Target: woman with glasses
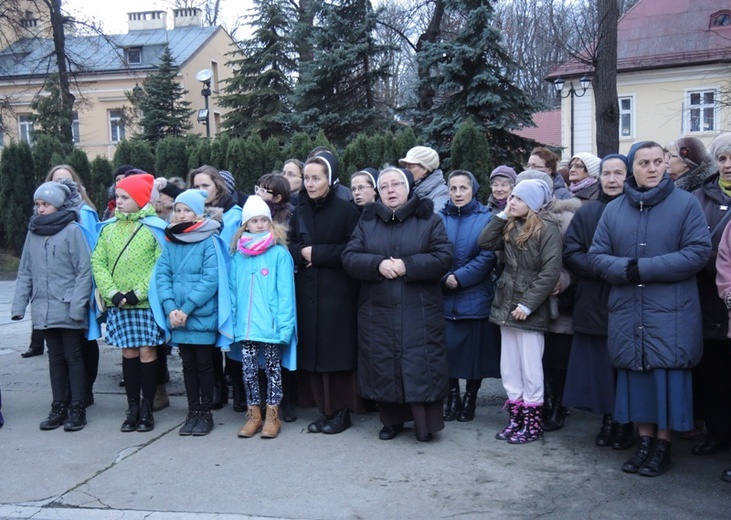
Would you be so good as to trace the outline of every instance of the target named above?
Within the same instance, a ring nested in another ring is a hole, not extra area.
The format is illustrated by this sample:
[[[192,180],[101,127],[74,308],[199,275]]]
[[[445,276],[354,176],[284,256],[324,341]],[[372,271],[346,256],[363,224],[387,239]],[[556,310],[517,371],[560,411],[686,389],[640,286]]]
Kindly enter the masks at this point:
[[[389,166],[380,173],[377,183],[380,200],[366,207],[343,256],[343,265],[348,274],[361,282],[358,309],[359,346],[358,391],[361,396],[377,402],[383,427],[378,435],[381,440],[391,440],[404,430],[404,423],[414,421],[417,441],[427,442],[444,427],[442,403],[448,392],[448,372],[444,333],[443,299],[440,281],[452,264],[453,248],[449,241],[441,218],[433,213],[433,201],[413,193],[414,179],[410,171]]]
[[[377,194],[375,186],[375,180],[379,173],[373,168],[366,168],[351,175],[350,185],[353,196],[353,200],[358,209],[362,211],[363,207],[368,203],[377,201]]]
[[[574,155],[569,162],[569,180],[570,184],[568,188],[574,197],[578,198],[584,203],[594,200],[599,196],[600,186],[598,181],[600,169],[601,160],[592,154],[582,152]]]
[[[552,151],[545,147],[537,147],[532,150],[528,162],[525,166],[525,170],[533,170],[543,172],[548,174],[553,182],[553,188],[554,196],[558,199],[568,199],[573,196],[566,187],[564,179],[558,172],[557,168],[559,157]]]

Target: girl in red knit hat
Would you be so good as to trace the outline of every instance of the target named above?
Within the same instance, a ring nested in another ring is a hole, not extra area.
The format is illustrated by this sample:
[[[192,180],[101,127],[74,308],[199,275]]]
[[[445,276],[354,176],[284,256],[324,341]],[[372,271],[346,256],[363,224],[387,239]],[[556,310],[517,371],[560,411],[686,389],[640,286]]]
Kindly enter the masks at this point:
[[[121,428],[122,432],[147,432],[155,428],[151,405],[155,395],[157,380],[156,365],[157,361],[156,346],[165,343],[164,333],[156,324],[148,298],[151,275],[161,251],[165,222],[157,217],[151,200],[154,178],[145,172],[123,178],[116,186],[116,203],[115,218],[105,221],[92,256],[92,271],[101,296],[108,307],[106,338],[110,344],[122,348],[123,360],[123,374],[128,401],[127,417]]]

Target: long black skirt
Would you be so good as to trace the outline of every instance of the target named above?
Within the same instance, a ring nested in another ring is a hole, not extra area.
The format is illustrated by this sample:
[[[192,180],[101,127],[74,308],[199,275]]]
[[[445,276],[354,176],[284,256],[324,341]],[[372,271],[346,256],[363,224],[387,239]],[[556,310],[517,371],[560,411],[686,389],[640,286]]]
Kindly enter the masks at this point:
[[[500,328],[486,319],[445,320],[445,333],[449,372],[449,377],[455,379],[467,379],[480,380],[484,378],[500,378]]]
[[[613,414],[615,406],[616,380],[616,373],[610,361],[606,336],[589,335],[575,332],[573,338],[563,398],[563,405],[586,410],[596,414]]]

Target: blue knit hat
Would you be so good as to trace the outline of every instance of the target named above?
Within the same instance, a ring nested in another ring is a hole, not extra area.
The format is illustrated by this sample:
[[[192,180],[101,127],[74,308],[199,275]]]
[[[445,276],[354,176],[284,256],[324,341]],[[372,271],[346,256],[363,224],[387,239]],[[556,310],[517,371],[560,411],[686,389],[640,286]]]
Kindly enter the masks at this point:
[[[176,197],[175,200],[174,207],[179,203],[183,203],[193,211],[196,216],[203,216],[205,209],[205,201],[208,195],[208,193],[204,190],[188,189]]]

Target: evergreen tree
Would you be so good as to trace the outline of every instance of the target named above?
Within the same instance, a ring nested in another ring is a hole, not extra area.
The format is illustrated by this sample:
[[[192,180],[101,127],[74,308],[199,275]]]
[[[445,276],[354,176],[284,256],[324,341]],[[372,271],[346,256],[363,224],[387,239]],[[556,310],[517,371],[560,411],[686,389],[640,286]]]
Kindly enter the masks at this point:
[[[78,174],[85,189],[92,185],[91,166],[86,152],[85,152],[80,149],[76,148],[64,159],[63,163],[67,164],[73,168]]]
[[[280,153],[282,152],[279,140],[273,137],[271,137],[264,142],[263,151],[265,173],[269,173],[273,171],[280,171],[283,164],[283,160]]]
[[[35,140],[42,135],[50,136],[65,144],[69,152],[73,144],[71,138],[71,131],[73,112],[69,112],[61,101],[62,97],[59,81],[59,75],[55,73],[49,75],[46,79],[43,90],[45,94],[39,92],[33,98],[30,104],[35,113],[32,117],[34,124],[33,136]]]
[[[254,0],[256,14],[250,25],[255,29],[251,39],[243,43],[241,49],[230,54],[236,58],[226,64],[235,69],[224,90],[224,95],[219,99],[220,106],[232,109],[224,115],[223,126],[231,135],[244,137],[256,132],[264,139],[271,137],[284,138],[289,132],[285,117],[291,112],[289,98],[293,91],[293,76],[297,69],[294,41],[290,36],[293,30],[293,22],[297,16],[293,4],[286,0]]]
[[[449,163],[452,170],[460,169],[471,171],[481,187],[478,194],[481,202],[486,203],[490,193],[489,186],[489,177],[491,170],[489,148],[486,135],[469,119],[460,125],[451,144]]]
[[[244,184],[244,173],[250,165],[247,164],[246,143],[243,138],[234,138],[229,140],[225,163],[225,169],[232,173],[236,182],[237,189],[241,189]]]
[[[367,130],[381,130],[389,124],[390,118],[379,98],[378,89],[388,76],[388,64],[385,57],[392,48],[378,44],[375,38],[376,16],[369,0],[340,0],[336,3],[323,3],[320,10],[319,23],[312,28],[310,37],[314,51],[313,60],[301,63],[300,78],[294,97],[295,110],[291,118],[297,127],[311,134],[321,129],[328,138],[342,146],[360,132]]]
[[[492,6],[490,0],[445,0],[447,11],[453,17],[461,19],[460,28],[454,38],[424,45],[424,50],[419,57],[422,66],[432,71],[426,80],[435,92],[434,104],[431,109],[420,114],[418,120],[427,141],[437,144],[440,152],[445,152],[460,123],[469,118],[473,119],[478,128],[486,133],[495,159],[500,162],[508,162],[510,157],[524,153],[528,143],[510,131],[531,124],[531,114],[538,108],[536,103],[507,79],[516,64],[501,46],[501,35],[494,23]]]
[[[150,173],[154,173],[154,155],[151,146],[147,143],[143,141],[131,140],[123,140],[118,145],[114,155],[113,162],[116,166],[127,164],[134,166],[134,167]]]
[[[229,137],[225,134],[221,134],[210,142],[210,162],[200,164],[209,164],[222,170],[226,164],[226,155],[229,143]]]
[[[195,112],[189,108],[191,103],[182,99],[189,92],[176,80],[178,68],[175,64],[168,44],[165,43],[156,71],[149,74],[142,84],[139,92],[127,92],[127,97],[137,111],[141,114],[139,125],[141,130],[136,137],[147,142],[154,143],[168,136],[182,137],[192,126],[189,118]]]
[[[208,139],[200,139],[196,144],[188,148],[187,164],[188,170],[192,170],[204,165],[210,165],[221,170],[221,164],[212,161],[212,147],[213,149],[212,141]]]
[[[306,159],[308,154],[314,145],[309,135],[305,132],[297,132],[292,137],[285,147],[283,152],[284,160],[295,158],[301,160],[303,163]]]
[[[184,178],[188,172],[188,155],[186,149],[186,142],[183,138],[169,136],[157,142],[155,149],[155,171],[157,176],[168,178],[178,176]]]
[[[91,184],[89,187],[89,195],[96,206],[100,216],[103,212],[108,202],[108,195],[107,191],[113,180],[112,175],[113,170],[110,162],[104,157],[98,156],[91,162]]]
[[[0,158],[0,229],[4,247],[13,254],[17,255],[21,253],[27,230],[27,223],[32,213],[33,203],[33,195],[37,186],[35,181],[32,152],[30,146],[24,142],[12,142],[3,148]]]
[[[42,183],[50,169],[57,164],[53,162],[54,155],[64,156],[64,151],[63,146],[57,137],[49,134],[40,134],[34,140],[32,148],[35,170],[35,181],[38,185]]]

